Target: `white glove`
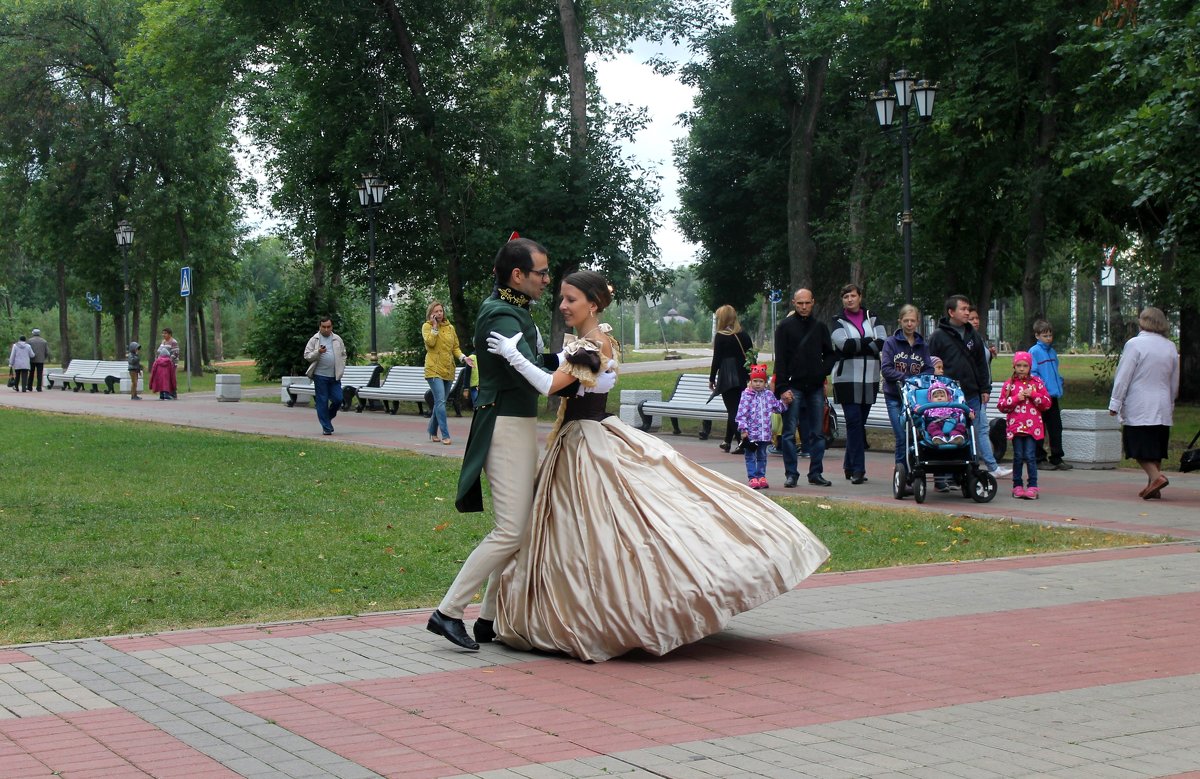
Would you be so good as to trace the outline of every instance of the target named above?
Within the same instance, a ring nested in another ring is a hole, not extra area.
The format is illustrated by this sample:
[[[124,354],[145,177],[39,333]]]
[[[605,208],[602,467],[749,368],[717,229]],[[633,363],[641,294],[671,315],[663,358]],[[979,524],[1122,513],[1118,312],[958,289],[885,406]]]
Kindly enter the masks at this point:
[[[522,336],[521,332],[508,339],[498,332],[492,331],[487,338],[488,351],[499,356],[504,359],[543,396],[549,395],[552,382],[552,374],[546,372],[531,362],[521,354],[517,345]]]
[[[599,393],[604,394],[609,392],[615,387],[617,380],[617,375],[613,369],[616,364],[614,360],[609,360],[607,366],[607,370],[599,374],[596,380],[596,384],[592,387],[583,389],[585,393]]]

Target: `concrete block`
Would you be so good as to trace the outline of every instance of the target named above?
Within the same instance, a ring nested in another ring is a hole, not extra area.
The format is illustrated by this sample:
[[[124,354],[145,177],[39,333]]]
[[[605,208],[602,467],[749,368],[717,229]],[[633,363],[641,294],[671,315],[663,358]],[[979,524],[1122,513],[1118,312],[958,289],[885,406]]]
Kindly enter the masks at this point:
[[[621,402],[619,414],[620,419],[627,424],[634,427],[641,427],[641,418],[637,411],[637,406],[640,402],[648,400],[662,401],[662,391],[652,390],[620,390],[620,397]],[[652,416],[651,431],[661,430],[663,421],[662,416]]]
[[[1077,468],[1090,469],[1112,469],[1118,466],[1122,457],[1120,425],[1117,418],[1109,415],[1107,410],[1087,409],[1061,411],[1063,427],[1063,447],[1066,461]]]
[[[128,376],[126,376],[120,379],[119,387],[122,394],[130,394],[130,380]],[[137,391],[140,393],[144,391],[144,378],[145,372],[143,371],[138,380],[137,387]]]
[[[240,401],[241,395],[241,376],[238,374],[218,374],[215,376],[216,384],[215,382],[216,399],[219,401],[230,401],[235,402]]]
[[[287,387],[294,383],[306,384],[311,382],[307,376],[301,375],[299,376],[286,376],[282,377],[281,398],[281,402],[285,403],[289,402],[290,397],[287,391]],[[310,397],[306,395],[297,396],[296,405],[308,405]]]

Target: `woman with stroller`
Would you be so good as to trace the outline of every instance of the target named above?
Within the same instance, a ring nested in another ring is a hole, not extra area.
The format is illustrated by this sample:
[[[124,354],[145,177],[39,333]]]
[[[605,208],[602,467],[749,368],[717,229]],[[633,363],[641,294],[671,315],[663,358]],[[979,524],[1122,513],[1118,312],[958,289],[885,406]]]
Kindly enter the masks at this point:
[[[842,406],[846,425],[846,451],[844,461],[844,471],[846,478],[856,485],[866,483],[865,466],[866,434],[865,421],[876,398],[881,375],[881,354],[887,334],[873,313],[862,307],[862,289],[856,284],[850,283],[843,286],[841,293],[843,311],[834,318],[830,329],[835,358],[833,369],[833,384],[834,400]]]
[[[908,303],[900,309],[898,321],[899,329],[884,343],[881,360],[881,371],[884,379],[883,386],[884,397],[895,439],[895,460],[897,464],[905,462],[906,441],[904,427],[902,389],[905,377],[935,373],[934,363],[923,338],[918,330],[921,316],[918,308]]]

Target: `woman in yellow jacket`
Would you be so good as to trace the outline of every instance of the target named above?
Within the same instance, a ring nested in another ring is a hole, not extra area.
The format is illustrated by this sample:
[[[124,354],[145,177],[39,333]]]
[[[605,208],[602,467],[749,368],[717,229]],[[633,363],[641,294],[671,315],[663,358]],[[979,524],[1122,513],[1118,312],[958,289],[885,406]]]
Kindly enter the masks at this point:
[[[428,429],[430,441],[448,445],[452,443],[448,429],[446,398],[454,381],[456,360],[472,365],[461,350],[455,328],[446,321],[443,304],[435,300],[427,307],[427,320],[422,326],[422,334],[426,348],[425,377],[430,386],[433,402]]]

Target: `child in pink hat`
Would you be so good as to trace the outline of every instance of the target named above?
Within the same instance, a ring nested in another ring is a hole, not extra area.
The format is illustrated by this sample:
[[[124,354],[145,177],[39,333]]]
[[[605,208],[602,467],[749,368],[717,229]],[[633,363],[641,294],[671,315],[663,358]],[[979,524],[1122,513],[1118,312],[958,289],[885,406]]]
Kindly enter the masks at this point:
[[[1026,351],[1018,351],[1013,356],[1014,374],[1003,386],[997,405],[999,411],[1007,414],[1006,435],[1012,441],[1013,453],[1013,498],[1036,500],[1039,495],[1036,452],[1037,444],[1045,435],[1041,413],[1050,408],[1052,401],[1046,388],[1040,378],[1031,375],[1032,356]],[[1028,470],[1027,486],[1022,483],[1022,467]]]

